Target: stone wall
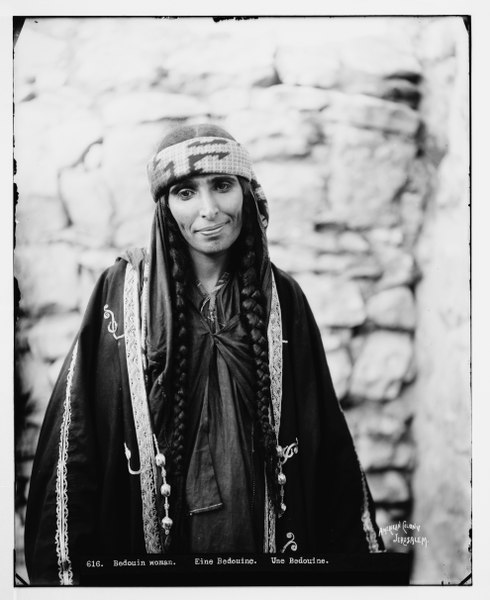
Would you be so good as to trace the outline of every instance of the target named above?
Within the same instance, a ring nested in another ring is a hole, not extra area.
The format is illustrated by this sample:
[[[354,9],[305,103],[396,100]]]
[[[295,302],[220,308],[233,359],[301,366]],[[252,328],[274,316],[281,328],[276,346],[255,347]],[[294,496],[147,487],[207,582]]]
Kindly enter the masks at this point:
[[[427,158],[434,170],[433,189],[418,247],[417,259],[422,275],[416,294],[418,310],[416,345],[418,376],[412,391],[416,406],[413,434],[419,458],[413,479],[415,521],[425,524],[427,535],[437,552],[415,555],[414,581],[418,583],[433,582],[437,573],[437,582],[454,583],[462,581],[471,573],[471,447],[469,257],[470,228],[469,215],[469,125],[468,37],[462,22],[455,20],[449,24],[440,21],[431,23],[420,35],[420,46],[426,75],[421,113],[426,127],[425,144]]]
[[[269,19],[234,21],[104,18],[96,19],[43,19],[26,23],[15,52],[15,132],[18,193],[15,268],[21,295],[17,333],[17,416],[20,424],[17,445],[17,526],[20,563],[28,481],[39,428],[49,394],[98,274],[126,247],[147,244],[153,209],[144,168],[158,141],[175,124],[210,121],[222,124],[250,151],[270,205],[269,244],[273,261],[300,281],[320,326],[336,390],[346,413],[377,507],[380,527],[412,519],[412,474],[415,464],[425,463],[427,442],[418,458],[411,425],[415,412],[427,410],[426,389],[437,384],[445,371],[424,361],[421,347],[436,337],[449,354],[459,339],[446,339],[423,323],[425,306],[436,303],[434,274],[440,267],[431,261],[431,246],[440,239],[428,230],[429,221],[443,234],[435,209],[450,172],[457,174],[464,193],[464,166],[445,147],[445,119],[451,111],[456,54],[436,54],[426,31],[437,29],[449,48],[462,24],[458,19],[399,18]],[[467,290],[454,281],[446,300],[465,307]],[[425,536],[435,518],[427,509],[417,513]],[[427,547],[414,547],[421,559],[438,550],[436,539]],[[384,536],[389,550],[413,551],[395,542],[388,531]],[[463,136],[464,115],[453,131],[454,146]],[[466,245],[452,247],[464,271]],[[462,480],[462,512],[466,511],[469,488]],[[428,252],[420,254],[418,244],[422,227]],[[418,488],[422,504],[432,501],[421,483]],[[453,373],[464,389],[465,365]],[[426,576],[439,582],[438,564]],[[463,534],[456,525],[450,533],[460,541]],[[466,107],[464,94],[457,97],[459,110]],[[461,437],[461,448],[469,453],[467,437]],[[469,324],[460,322],[463,338]],[[452,221],[459,236],[461,222]],[[465,210],[457,196],[458,210]],[[445,211],[452,219],[456,210]]]

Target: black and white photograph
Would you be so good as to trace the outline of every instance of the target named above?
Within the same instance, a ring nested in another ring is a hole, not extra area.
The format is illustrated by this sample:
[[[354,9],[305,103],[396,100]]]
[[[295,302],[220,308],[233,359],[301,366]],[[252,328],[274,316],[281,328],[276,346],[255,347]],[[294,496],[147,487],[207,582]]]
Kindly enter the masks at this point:
[[[13,587],[360,586],[472,586],[472,487],[470,101],[472,17],[468,14],[295,16],[26,16],[13,16],[14,243],[13,247],[14,395],[14,408],[15,514],[3,518],[15,524]]]

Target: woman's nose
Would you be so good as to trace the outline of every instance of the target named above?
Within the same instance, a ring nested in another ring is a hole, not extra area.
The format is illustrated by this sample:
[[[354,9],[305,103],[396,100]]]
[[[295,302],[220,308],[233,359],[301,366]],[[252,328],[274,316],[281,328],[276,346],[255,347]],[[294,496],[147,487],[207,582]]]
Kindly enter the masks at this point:
[[[204,218],[211,219],[217,215],[219,211],[216,201],[212,192],[212,190],[206,189],[200,189],[200,216]]]

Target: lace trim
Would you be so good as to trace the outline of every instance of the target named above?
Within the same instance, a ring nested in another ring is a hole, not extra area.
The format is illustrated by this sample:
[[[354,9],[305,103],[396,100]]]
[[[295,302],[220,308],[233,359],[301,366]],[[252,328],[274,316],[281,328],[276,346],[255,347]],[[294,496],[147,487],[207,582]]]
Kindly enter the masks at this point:
[[[271,384],[271,395],[273,411],[273,420],[276,437],[278,440],[281,414],[282,388],[282,370],[283,366],[282,355],[282,327],[281,312],[275,279],[272,272],[272,287],[271,308],[268,329],[269,365]]]
[[[363,510],[361,519],[367,542],[371,553],[381,552],[377,537],[371,518],[369,507],[369,503],[366,480],[362,469],[360,466],[361,472],[361,477],[363,492]]]
[[[264,553],[274,553],[276,550],[276,540],[275,533],[276,517],[273,503],[268,492],[267,478],[264,470],[265,490],[265,499],[264,522]]]
[[[268,328],[269,365],[271,384],[270,383],[272,406],[272,420],[277,439],[278,439],[281,413],[282,389],[282,326],[281,313],[276,284],[273,272],[272,275],[272,288],[271,307]],[[268,493],[266,481],[265,492],[264,533],[264,552],[273,553],[276,551],[276,538],[275,534],[276,516],[272,500]]]
[[[59,580],[61,585],[73,585],[73,574],[71,561],[69,556],[68,539],[68,500],[67,477],[67,466],[69,442],[69,431],[71,420],[71,395],[73,376],[78,350],[78,341],[73,350],[66,382],[66,388],[62,420],[60,430],[60,437],[56,484],[56,530],[55,539],[56,551],[58,559],[58,570]]]
[[[144,379],[139,329],[139,296],[138,283],[135,270],[129,263],[126,269],[124,292],[124,325],[127,366],[134,420],[138,445],[141,472],[140,481],[142,505],[142,515],[145,543],[147,553],[161,553],[162,549],[160,541],[158,518],[156,506],[156,473],[154,469],[154,457],[151,422],[147,401]]]

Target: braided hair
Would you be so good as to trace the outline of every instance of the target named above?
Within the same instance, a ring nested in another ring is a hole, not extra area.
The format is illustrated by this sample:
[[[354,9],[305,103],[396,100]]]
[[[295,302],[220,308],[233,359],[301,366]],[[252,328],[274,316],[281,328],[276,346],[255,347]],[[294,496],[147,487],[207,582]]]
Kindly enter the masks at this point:
[[[254,213],[255,203],[249,182],[238,176],[243,191],[242,230],[232,250],[234,260],[239,269],[237,273],[240,289],[241,319],[248,338],[255,369],[255,400],[254,405],[255,419],[260,444],[263,450],[269,494],[276,508],[279,506],[278,463],[276,435],[270,422],[269,415],[271,405],[265,296],[261,289],[259,276],[262,253],[260,227]],[[172,301],[175,317],[174,322],[173,375],[170,385],[170,395],[173,399],[172,419],[170,425],[170,439],[171,475],[178,483],[181,504],[186,425],[188,406],[187,388],[189,361],[189,337],[185,295],[188,282],[192,281],[190,256],[186,244],[168,206],[168,196],[162,200],[168,235],[171,275],[173,280]]]
[[[259,435],[259,439],[264,452],[268,490],[277,509],[279,505],[279,487],[277,481],[279,466],[277,452],[277,439],[269,417],[271,405],[269,362],[266,315],[266,300],[260,285],[259,273],[262,253],[260,228],[254,213],[256,209],[254,200],[249,183],[239,178],[244,193],[242,231],[238,241],[239,247],[239,267],[238,276],[240,288],[241,312],[242,323],[248,335],[255,368],[255,414]]]
[[[189,343],[185,294],[190,277],[190,258],[187,248],[168,206],[169,202],[165,201],[163,208],[168,230],[170,265],[172,280],[172,302],[174,310],[174,319],[173,376],[169,386],[173,399],[171,432],[169,439],[171,462],[171,473],[178,478],[183,475],[183,465],[187,403],[187,391]]]

